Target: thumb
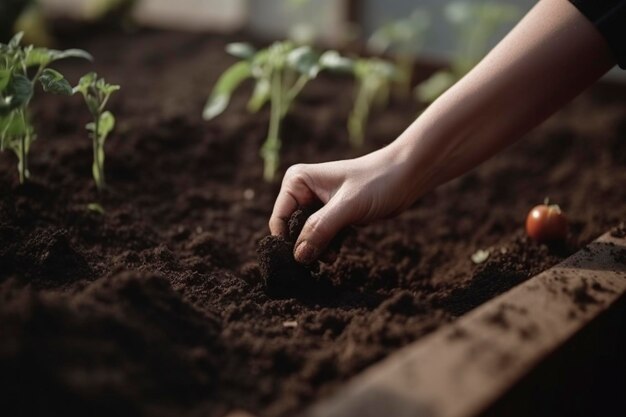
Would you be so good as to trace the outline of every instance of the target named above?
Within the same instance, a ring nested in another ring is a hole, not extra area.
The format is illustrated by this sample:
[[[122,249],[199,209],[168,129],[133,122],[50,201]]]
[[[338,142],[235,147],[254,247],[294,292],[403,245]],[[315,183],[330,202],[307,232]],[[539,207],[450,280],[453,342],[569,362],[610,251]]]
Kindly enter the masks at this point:
[[[294,251],[294,257],[298,263],[308,264],[316,260],[324,251],[335,236],[345,227],[349,225],[352,220],[352,210],[347,209],[345,202],[335,196],[323,207],[309,217],[304,226],[296,243]]]

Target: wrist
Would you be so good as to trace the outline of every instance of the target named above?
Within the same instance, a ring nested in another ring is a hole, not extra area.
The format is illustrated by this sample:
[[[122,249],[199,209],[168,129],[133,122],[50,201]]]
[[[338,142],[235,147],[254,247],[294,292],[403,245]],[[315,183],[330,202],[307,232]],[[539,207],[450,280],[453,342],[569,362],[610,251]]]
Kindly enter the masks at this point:
[[[397,139],[384,149],[387,154],[387,163],[400,177],[404,192],[409,194],[410,204],[427,193],[431,191],[441,184],[444,176],[446,153],[443,145],[445,136],[439,129],[429,128],[423,116],[406,129]]]

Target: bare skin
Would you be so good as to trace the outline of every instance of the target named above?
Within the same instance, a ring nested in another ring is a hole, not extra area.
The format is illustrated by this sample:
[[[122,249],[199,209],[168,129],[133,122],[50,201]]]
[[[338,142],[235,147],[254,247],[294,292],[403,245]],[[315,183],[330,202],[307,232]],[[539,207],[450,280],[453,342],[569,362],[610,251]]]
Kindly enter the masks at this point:
[[[297,208],[318,201],[324,206],[308,219],[295,246],[294,255],[297,262],[308,263],[318,258],[335,235],[347,225],[364,224],[394,216],[407,208],[421,196],[442,184],[461,175],[516,141],[593,83],[616,64],[605,40],[591,23],[567,0],[545,0],[539,2],[505,38],[470,72],[436,101],[392,143],[377,151],[355,159],[316,164],[301,164],[290,167],[286,173],[269,222],[271,234],[284,235],[287,229],[286,221]]]

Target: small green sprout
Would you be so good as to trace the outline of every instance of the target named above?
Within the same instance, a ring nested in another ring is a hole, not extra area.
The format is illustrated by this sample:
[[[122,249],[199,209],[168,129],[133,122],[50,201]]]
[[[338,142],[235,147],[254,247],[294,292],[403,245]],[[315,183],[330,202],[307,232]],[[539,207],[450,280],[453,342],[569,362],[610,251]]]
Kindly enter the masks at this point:
[[[90,134],[93,146],[93,157],[92,172],[94,180],[99,191],[103,190],[106,184],[105,180],[104,167],[105,156],[104,147],[106,139],[114,128],[115,124],[115,120],[114,116],[110,111],[106,111],[106,106],[112,94],[121,88],[117,85],[108,84],[103,78],[98,78],[97,74],[92,72],[86,75],[81,78],[78,85],[74,88],[74,92],[78,92],[82,94],[94,121],[87,124],[86,128]]]
[[[92,60],[91,55],[84,51],[76,49],[62,51],[21,45],[22,33],[18,33],[6,44],[0,44],[0,150],[8,149],[14,152],[18,159],[18,170],[20,183],[24,183],[29,176],[28,163],[28,156],[31,145],[36,137],[35,131],[32,125],[29,106],[34,94],[37,82],[41,84],[45,92],[62,95],[73,95],[73,90],[69,83],[62,74],[47,67],[52,63],[59,60],[69,58],[80,58]]]
[[[357,81],[357,92],[355,98],[354,105],[348,120],[348,127],[350,142],[354,148],[359,148],[363,145],[365,128],[372,109],[373,107],[381,108],[385,107],[388,102],[391,86],[398,76],[395,66],[391,63],[378,58],[360,58],[355,61],[353,67],[353,73]]]
[[[268,134],[259,154],[264,160],[264,179],[269,182],[274,179],[280,163],[281,136],[280,131],[281,123],[299,94],[309,81],[313,79],[324,69],[334,69],[341,70],[346,63],[334,50],[320,55],[308,46],[299,46],[289,41],[274,42],[268,48],[257,51],[252,45],[244,43],[234,43],[227,46],[227,52],[241,59],[223,73],[217,82],[204,108],[203,116],[205,120],[211,120],[223,112],[228,105],[234,90],[246,79],[253,78],[256,84],[248,105],[248,111],[257,112],[269,101],[271,110]]]
[[[89,211],[100,215],[104,215],[107,213],[106,212],[104,208],[101,204],[97,203],[88,203],[86,207],[87,211]]]
[[[388,23],[379,28],[370,38],[367,45],[374,51],[378,53],[383,53],[390,52],[394,58],[397,69],[397,81],[398,91],[400,95],[406,97],[411,91],[413,68],[416,56],[423,46],[426,32],[430,25],[430,15],[424,10],[416,9],[409,17]]]
[[[494,34],[502,25],[519,18],[519,9],[512,5],[486,1],[478,3],[471,3],[466,0],[458,0],[448,4],[444,10],[445,19],[454,27],[457,34],[457,51],[452,61],[450,69],[443,70],[436,73],[430,78],[416,88],[416,96],[421,102],[429,103],[433,101],[461,78],[479,62],[488,51],[489,43]]]

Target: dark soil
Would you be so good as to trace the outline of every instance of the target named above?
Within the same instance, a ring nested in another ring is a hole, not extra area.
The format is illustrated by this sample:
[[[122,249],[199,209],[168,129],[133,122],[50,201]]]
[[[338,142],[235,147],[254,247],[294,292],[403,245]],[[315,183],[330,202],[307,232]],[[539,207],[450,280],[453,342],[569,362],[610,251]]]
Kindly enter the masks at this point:
[[[265,285],[266,292],[273,296],[291,296],[300,298],[309,292],[326,285],[315,278],[315,274],[319,269],[317,263],[310,265],[302,265],[295,261],[293,254],[296,241],[306,221],[313,211],[307,208],[295,210],[288,223],[289,235],[284,237],[280,236],[267,236],[258,243],[258,252],[260,273]]]
[[[396,219],[361,228],[345,241],[334,264],[321,264],[305,294],[274,294],[311,273],[294,264],[257,264],[257,244],[288,253],[293,243],[264,238],[278,184],[263,184],[259,151],[268,121],[267,111],[252,116],[244,109],[250,85],[245,86],[225,114],[210,124],[200,120],[202,106],[219,73],[233,61],[222,52],[226,39],[217,36],[141,31],[132,35],[80,36],[65,27],[66,46],[87,48],[98,58],[94,69],[123,88],[111,104],[119,123],[106,148],[109,191],[98,197],[91,178],[91,147],[83,127],[89,118],[81,98],[37,97],[35,113],[39,137],[31,149],[32,183],[18,187],[15,157],[5,152],[0,157],[0,410],[6,416],[124,416],[221,416],[234,409],[245,409],[266,417],[290,416],[329,393],[369,365],[559,261],[606,230],[626,220],[626,181],[625,142],[626,100],[612,89],[599,87],[583,95],[524,140],[471,173],[425,197]],[[345,122],[351,104],[352,84],[348,79],[323,76],[310,84],[284,125],[283,169],[291,164],[345,158],[380,147],[395,138],[418,113],[416,105],[396,102],[372,119],[365,148],[356,153],[348,145]],[[568,243],[555,249],[526,240],[522,227],[527,211],[547,196],[565,210],[571,223]],[[93,67],[84,63],[65,63],[59,66],[73,82]],[[474,265],[469,258],[476,250],[489,248],[492,254],[484,264]],[[85,208],[96,200],[107,210],[103,215]]]

